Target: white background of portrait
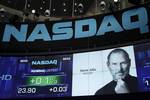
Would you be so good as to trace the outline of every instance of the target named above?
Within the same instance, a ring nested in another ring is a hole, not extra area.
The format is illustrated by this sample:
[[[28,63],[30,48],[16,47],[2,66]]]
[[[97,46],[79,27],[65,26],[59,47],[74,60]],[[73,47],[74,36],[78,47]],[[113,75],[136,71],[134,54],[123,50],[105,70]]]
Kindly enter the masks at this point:
[[[112,77],[108,69],[106,64],[107,60],[107,55],[115,48],[107,50],[99,51],[90,52],[82,53],[77,53],[73,55],[73,73],[72,90],[72,96],[79,96],[94,95],[97,90],[101,88],[112,80]],[[130,74],[133,76],[137,76],[136,71],[135,64],[135,60],[133,46],[128,46],[126,47],[122,47],[122,49],[126,50],[129,55],[130,59],[131,59],[131,63]],[[95,69],[94,71],[89,69]]]
[[[101,72],[102,72],[102,58],[101,53],[103,52],[97,51],[94,52],[78,53],[73,55],[73,73],[72,90],[72,96],[81,96],[88,95],[90,94],[89,89],[90,82],[89,77],[92,77],[89,75],[95,76],[94,72],[89,70],[92,69],[96,69],[96,71]],[[99,83],[98,85],[93,88],[97,88],[102,81],[96,78],[97,79],[93,79],[93,81],[95,81]],[[101,74],[97,74],[99,75],[95,77],[101,77]],[[93,76],[92,78],[94,78]],[[84,70],[86,71],[83,71]]]

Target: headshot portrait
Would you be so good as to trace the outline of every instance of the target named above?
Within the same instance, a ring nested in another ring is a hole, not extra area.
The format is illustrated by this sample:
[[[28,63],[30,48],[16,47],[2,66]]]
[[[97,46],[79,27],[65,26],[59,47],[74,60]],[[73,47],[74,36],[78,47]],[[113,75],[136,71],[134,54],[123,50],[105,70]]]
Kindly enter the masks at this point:
[[[107,56],[106,54],[106,61],[105,61],[108,71],[109,71],[112,78],[112,80],[99,89],[95,92],[95,95],[114,94],[131,93],[138,92],[138,82],[137,77],[134,76],[130,74],[131,64],[132,60],[130,56],[131,56],[125,49],[119,48],[114,48],[116,49],[112,49],[108,54]],[[134,56],[133,54],[132,56]],[[105,78],[107,78],[106,76]]]

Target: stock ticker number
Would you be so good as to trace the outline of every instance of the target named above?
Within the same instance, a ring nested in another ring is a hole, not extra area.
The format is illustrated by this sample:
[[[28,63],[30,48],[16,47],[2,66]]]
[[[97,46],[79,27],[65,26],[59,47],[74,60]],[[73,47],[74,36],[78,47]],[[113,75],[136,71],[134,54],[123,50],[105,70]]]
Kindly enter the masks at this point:
[[[17,93],[20,94],[31,94],[36,93],[36,88],[32,88],[22,87],[24,88],[20,87],[20,89],[19,87]]]
[[[55,93],[62,93],[67,92],[67,86],[56,86],[48,89],[50,90],[48,91]]]

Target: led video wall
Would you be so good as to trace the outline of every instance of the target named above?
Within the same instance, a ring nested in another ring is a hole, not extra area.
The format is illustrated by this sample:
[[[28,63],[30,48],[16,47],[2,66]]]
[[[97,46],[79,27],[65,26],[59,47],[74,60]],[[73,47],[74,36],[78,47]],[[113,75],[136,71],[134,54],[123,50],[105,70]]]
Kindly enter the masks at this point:
[[[147,44],[142,44],[109,49],[96,51],[78,53],[61,55],[33,56],[0,56],[0,98],[27,98],[50,97],[83,96],[103,95],[127,93],[142,92],[146,92],[150,91],[150,43],[145,43]]]

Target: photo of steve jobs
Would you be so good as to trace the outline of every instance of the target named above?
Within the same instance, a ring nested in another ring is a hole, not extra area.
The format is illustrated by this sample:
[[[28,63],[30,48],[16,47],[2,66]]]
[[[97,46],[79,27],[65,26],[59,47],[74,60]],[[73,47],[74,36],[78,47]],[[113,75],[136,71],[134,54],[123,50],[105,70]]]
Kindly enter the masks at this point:
[[[131,65],[131,60],[128,53],[123,49],[119,48],[115,48],[117,49],[114,49],[108,54],[107,59],[107,66],[113,78],[113,80],[98,90],[96,91],[95,95],[112,94],[131,93],[139,91],[138,90],[138,82],[136,77],[130,75],[129,73]]]

